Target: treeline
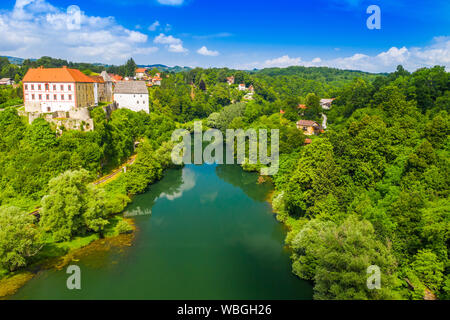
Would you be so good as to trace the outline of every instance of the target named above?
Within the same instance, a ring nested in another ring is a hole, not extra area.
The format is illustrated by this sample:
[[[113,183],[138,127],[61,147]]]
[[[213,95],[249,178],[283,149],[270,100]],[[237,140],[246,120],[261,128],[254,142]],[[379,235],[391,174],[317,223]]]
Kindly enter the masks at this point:
[[[251,99],[259,105],[264,110],[270,109],[270,113],[274,113],[280,110],[291,109],[297,107],[299,103],[307,103],[307,95],[313,93],[320,98],[330,98],[334,96],[336,90],[350,83],[359,76],[369,82],[375,80],[376,75],[359,72],[338,70],[329,68],[302,68],[292,67],[287,73],[276,72],[272,69],[250,72],[225,68],[215,68],[207,69],[197,68],[177,74],[171,74],[169,78],[164,78],[161,87],[151,88],[150,93],[150,106],[151,111],[163,113],[180,122],[186,122],[207,117],[213,113],[218,112],[224,107],[232,103],[249,101],[243,98],[248,92],[238,90],[238,84],[245,84],[247,88],[253,85],[255,92]],[[235,77],[235,82],[232,86],[227,83],[227,77]]]

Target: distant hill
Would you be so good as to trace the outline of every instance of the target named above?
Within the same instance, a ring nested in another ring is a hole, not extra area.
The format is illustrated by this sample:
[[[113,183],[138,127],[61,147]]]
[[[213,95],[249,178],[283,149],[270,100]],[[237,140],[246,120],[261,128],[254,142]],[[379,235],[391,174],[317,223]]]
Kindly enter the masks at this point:
[[[8,58],[9,62],[13,64],[20,65],[22,64],[25,59],[16,57],[6,56],[2,56],[0,57],[4,57]],[[30,60],[34,61],[37,59],[31,59]]]
[[[192,68],[185,66],[184,67],[178,66],[170,67],[165,65],[159,64],[155,64],[153,65],[138,65],[138,67],[143,68],[147,68],[151,69],[156,68],[160,71],[169,72],[173,72],[177,73],[179,72],[188,71],[192,69]]]

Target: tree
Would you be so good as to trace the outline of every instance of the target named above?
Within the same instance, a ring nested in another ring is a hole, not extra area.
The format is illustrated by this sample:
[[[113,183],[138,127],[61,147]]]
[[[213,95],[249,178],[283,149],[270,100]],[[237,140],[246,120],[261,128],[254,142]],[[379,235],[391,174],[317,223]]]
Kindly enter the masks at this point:
[[[339,300],[354,299],[362,300],[369,299],[391,299],[396,298],[394,290],[396,286],[396,277],[394,273],[396,262],[389,246],[377,240],[374,230],[370,222],[364,220],[360,221],[355,216],[350,216],[340,224],[313,220],[306,224],[293,240],[294,260],[293,268],[295,273],[303,278],[315,280],[314,299],[335,299]],[[367,268],[372,265],[378,266],[381,271],[381,289],[370,290],[367,285]]]
[[[56,135],[54,131],[50,128],[50,124],[43,118],[38,118],[33,121],[31,126],[27,128],[27,130],[25,134],[28,141],[34,148],[41,150],[47,149],[52,147],[57,144]]]
[[[133,58],[130,58],[125,65],[125,76],[130,77],[134,77],[135,75],[136,70],[137,66]]]
[[[0,265],[12,272],[18,268],[26,266],[32,256],[38,253],[41,247],[39,232],[37,228],[34,224],[34,217],[22,211],[16,207],[0,207]]]
[[[48,194],[42,200],[41,225],[44,231],[52,234],[55,241],[70,240],[73,236],[83,234],[90,231],[102,231],[109,222],[105,219],[109,212],[106,209],[106,202],[103,192],[91,185],[88,185],[89,179],[89,173],[83,169],[78,171],[67,171],[50,181],[48,187]]]
[[[309,93],[306,97],[306,104],[307,110],[306,108],[304,117],[307,119],[312,120],[319,121],[321,117],[321,110],[320,99],[317,95],[313,93]]]

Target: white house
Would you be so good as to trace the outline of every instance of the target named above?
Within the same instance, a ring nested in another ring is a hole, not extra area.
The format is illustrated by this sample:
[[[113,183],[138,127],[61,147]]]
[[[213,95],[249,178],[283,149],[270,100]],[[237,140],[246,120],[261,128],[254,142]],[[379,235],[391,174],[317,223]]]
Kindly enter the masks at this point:
[[[246,91],[247,89],[245,84],[239,84],[239,90],[242,91]]]
[[[321,99],[320,102],[321,107],[325,110],[330,110],[333,102],[336,99]]]
[[[12,79],[8,78],[4,78],[0,79],[0,85],[13,85],[14,83],[14,81]]]
[[[146,73],[147,69],[145,68],[137,68],[135,72],[136,78],[137,79],[139,80],[144,78],[146,75]]]
[[[116,83],[114,91],[114,100],[118,105],[119,108],[126,108],[137,112],[142,110],[149,113],[149,96],[146,84],[144,81],[120,81]]]

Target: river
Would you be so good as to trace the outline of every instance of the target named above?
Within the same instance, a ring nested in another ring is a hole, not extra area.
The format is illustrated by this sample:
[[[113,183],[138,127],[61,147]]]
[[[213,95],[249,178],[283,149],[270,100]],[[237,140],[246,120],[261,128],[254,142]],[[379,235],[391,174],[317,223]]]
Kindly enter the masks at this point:
[[[81,267],[81,290],[68,290],[66,284],[67,277],[66,269],[41,271],[11,299],[312,299],[312,286],[292,275],[289,253],[283,245],[286,232],[281,224],[277,222],[266,199],[272,188],[269,183],[257,184],[257,174],[244,172],[238,165],[205,165],[188,165],[181,169],[169,169],[161,181],[151,186],[147,192],[134,198],[133,202],[126,210],[126,215],[133,215],[137,229],[133,245],[124,249],[112,249],[102,254],[93,253],[71,263]]]

